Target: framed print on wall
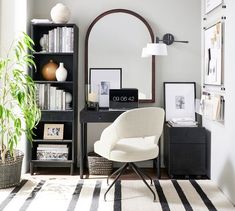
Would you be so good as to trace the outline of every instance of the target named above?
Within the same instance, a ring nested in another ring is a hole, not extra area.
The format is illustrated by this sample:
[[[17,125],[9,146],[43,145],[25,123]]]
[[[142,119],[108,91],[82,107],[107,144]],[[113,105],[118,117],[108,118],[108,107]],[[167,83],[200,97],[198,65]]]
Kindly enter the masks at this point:
[[[205,14],[209,13],[211,11],[223,3],[223,0],[205,0]]]
[[[195,120],[195,101],[196,91],[195,82],[164,82],[164,101],[165,113],[166,121],[172,120],[174,118],[189,118],[193,120]]]
[[[204,84],[213,85],[221,85],[222,81],[222,52],[223,48],[222,43],[222,24],[223,23],[219,22],[210,27],[205,29],[204,38]]]
[[[55,140],[57,139],[62,140],[63,138],[64,128],[64,124],[44,124],[44,132],[43,139],[50,139]]]
[[[120,89],[122,86],[122,68],[90,68],[90,81],[89,79],[91,91],[97,93],[97,89],[98,89],[99,97],[99,107],[103,108],[108,107],[109,107],[109,89]]]

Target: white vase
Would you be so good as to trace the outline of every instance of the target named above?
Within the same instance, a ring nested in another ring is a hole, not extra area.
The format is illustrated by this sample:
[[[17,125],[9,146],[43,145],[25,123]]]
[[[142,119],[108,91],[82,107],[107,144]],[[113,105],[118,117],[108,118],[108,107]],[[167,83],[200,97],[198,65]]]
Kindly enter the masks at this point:
[[[55,23],[66,23],[68,22],[70,18],[70,13],[71,15],[69,8],[61,3],[56,4],[53,8],[52,8],[50,13],[51,15],[52,21]]]
[[[57,81],[66,81],[67,75],[67,71],[64,67],[64,63],[60,63],[60,64],[56,71],[56,77]]]

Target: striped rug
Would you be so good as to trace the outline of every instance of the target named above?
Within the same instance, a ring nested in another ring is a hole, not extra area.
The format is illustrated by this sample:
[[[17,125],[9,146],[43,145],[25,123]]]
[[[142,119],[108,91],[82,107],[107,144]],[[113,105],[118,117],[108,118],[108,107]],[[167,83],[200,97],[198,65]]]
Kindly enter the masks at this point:
[[[162,210],[166,211],[170,210],[175,211],[179,211],[183,210],[190,211],[202,211],[206,210],[231,211],[235,209],[222,192],[209,180],[155,180],[153,189],[156,193],[157,201],[153,203],[153,197],[151,193],[140,180],[123,180],[116,183],[115,188],[111,189],[107,196],[107,202],[104,202],[103,195],[107,188],[106,179],[90,179],[80,180],[78,176],[56,176],[50,177],[44,176],[29,176],[22,180],[20,186],[14,188],[4,189],[0,189],[0,210],[9,211],[14,211],[18,210],[23,211],[71,211],[75,210],[84,211],[159,211]]]

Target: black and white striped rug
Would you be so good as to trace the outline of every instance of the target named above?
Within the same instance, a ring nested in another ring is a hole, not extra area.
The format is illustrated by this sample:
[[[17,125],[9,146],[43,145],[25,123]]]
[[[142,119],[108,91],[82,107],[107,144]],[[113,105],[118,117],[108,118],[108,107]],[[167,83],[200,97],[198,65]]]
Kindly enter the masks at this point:
[[[76,176],[56,176],[52,177],[34,176],[23,179],[18,187],[0,190],[0,210],[13,211],[19,210],[22,211],[70,211],[74,210],[85,211],[144,211],[155,211],[162,210],[166,211],[170,210],[175,211],[179,211],[184,210],[189,211],[193,210],[198,211],[210,210],[227,211],[235,210],[233,206],[218,188],[209,180],[155,180],[153,188],[157,196],[157,202],[153,202],[153,196],[141,180],[123,180],[115,185],[110,191],[107,196],[107,202],[104,201],[103,196],[107,188],[106,179],[89,179],[81,180]]]

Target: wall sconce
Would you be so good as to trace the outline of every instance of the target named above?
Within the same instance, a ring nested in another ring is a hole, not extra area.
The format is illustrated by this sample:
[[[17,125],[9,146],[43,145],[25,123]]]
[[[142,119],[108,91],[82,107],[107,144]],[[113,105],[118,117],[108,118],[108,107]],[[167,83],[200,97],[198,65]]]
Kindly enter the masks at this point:
[[[162,56],[166,56],[167,54],[167,45],[170,45],[175,42],[185,43],[189,43],[189,41],[179,41],[175,40],[173,35],[169,33],[168,33],[163,36],[162,40],[160,40],[157,36],[156,39],[156,43],[148,43],[146,47],[143,48],[142,53],[142,57],[148,57],[154,55]],[[159,42],[161,41],[162,43]]]

